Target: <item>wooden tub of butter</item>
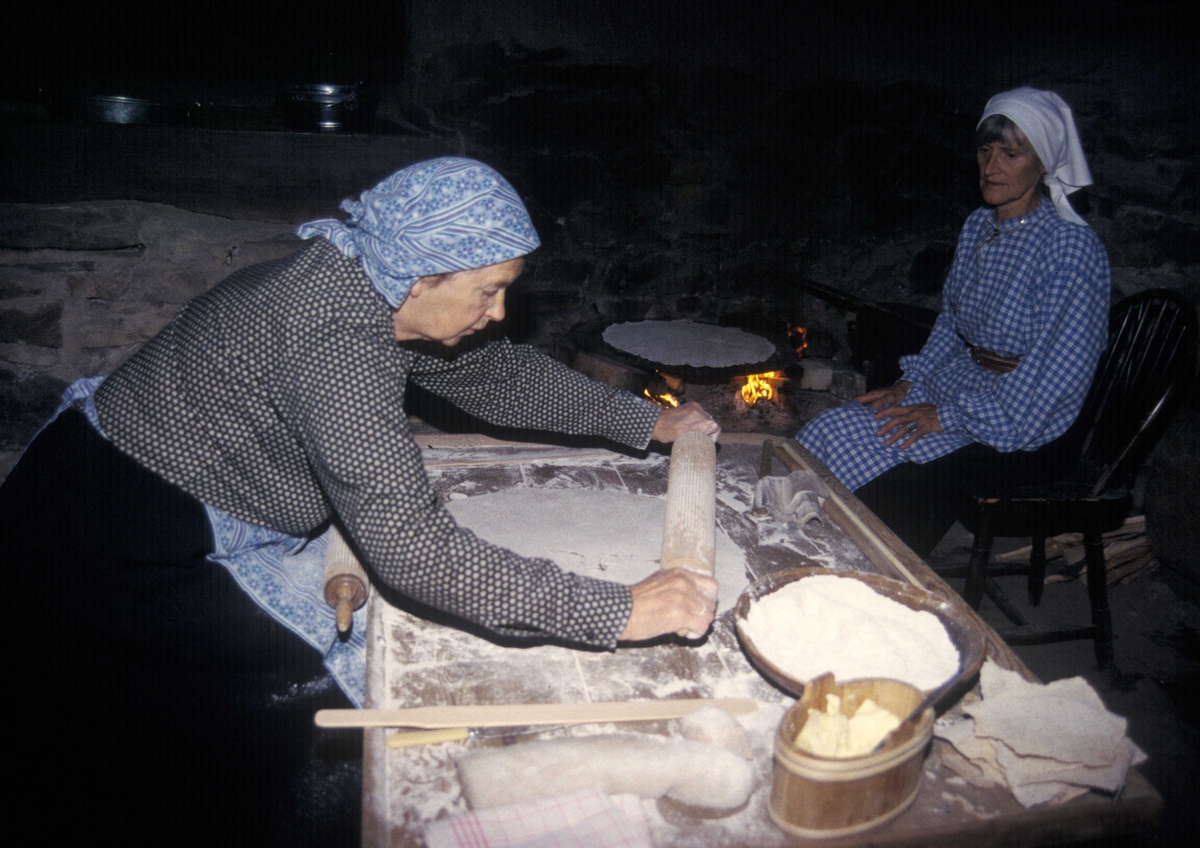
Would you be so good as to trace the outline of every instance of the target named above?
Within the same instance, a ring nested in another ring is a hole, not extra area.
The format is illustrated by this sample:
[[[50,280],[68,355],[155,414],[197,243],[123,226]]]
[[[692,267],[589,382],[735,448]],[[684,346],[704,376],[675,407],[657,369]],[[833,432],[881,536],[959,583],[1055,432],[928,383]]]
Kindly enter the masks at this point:
[[[946,698],[973,678],[984,660],[983,632],[949,603],[925,591],[876,575],[808,567],[777,572],[758,579],[741,597],[734,613],[738,637],[753,664],[776,685],[802,698],[782,721],[775,747],[774,783],[768,811],[777,825],[790,833],[811,838],[846,836],[879,825],[907,809],[918,792],[922,763],[933,731],[933,708],[896,729],[877,753],[871,751],[882,735],[838,755],[810,742],[806,751],[796,745],[814,710],[821,725],[833,694],[838,723],[872,726],[881,716],[865,710],[861,720],[854,719],[867,700],[903,720],[929,695]]]
[[[771,819],[786,832],[806,838],[828,838],[852,835],[883,823],[903,812],[917,798],[924,758],[932,736],[935,711],[930,707],[913,720],[896,727],[896,723],[912,712],[922,702],[923,692],[907,684],[891,679],[856,680],[838,684],[830,674],[809,683],[802,698],[784,715],[776,739],[773,783],[768,808]],[[881,750],[872,752],[882,737],[886,740]]]

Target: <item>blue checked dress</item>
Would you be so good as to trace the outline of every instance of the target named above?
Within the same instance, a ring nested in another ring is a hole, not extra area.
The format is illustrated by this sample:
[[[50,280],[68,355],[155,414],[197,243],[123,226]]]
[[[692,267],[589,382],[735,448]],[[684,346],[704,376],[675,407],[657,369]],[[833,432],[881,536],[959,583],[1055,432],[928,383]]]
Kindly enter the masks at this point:
[[[1104,246],[1090,228],[1065,221],[1045,201],[1029,215],[997,222],[991,207],[976,209],[964,225],[944,291],[943,308],[921,353],[900,359],[904,377],[913,383],[902,404],[934,403],[944,432],[924,436],[906,451],[886,444],[875,432],[881,424],[867,407],[854,401],[822,414],[802,430],[797,438],[852,491],[904,461],[927,463],[976,441],[1002,452],[1036,449],[1063,434],[1078,416],[1107,338],[1110,271]],[[1022,361],[1014,371],[1000,376],[972,361],[969,344]]]

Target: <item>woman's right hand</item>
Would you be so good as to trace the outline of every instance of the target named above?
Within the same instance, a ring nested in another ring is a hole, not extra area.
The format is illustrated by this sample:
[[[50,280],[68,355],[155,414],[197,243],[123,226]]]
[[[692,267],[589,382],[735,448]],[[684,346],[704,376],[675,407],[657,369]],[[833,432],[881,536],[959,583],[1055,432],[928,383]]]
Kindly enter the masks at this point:
[[[867,406],[873,411],[877,411],[886,407],[897,404],[905,398],[912,384],[911,381],[902,380],[889,387],[873,390],[858,396],[854,400]]]
[[[676,568],[658,572],[630,587],[633,598],[633,609],[626,626],[618,638],[622,641],[642,641],[666,634],[684,632],[704,634],[712,623],[715,614],[718,585],[714,577],[680,568]]]

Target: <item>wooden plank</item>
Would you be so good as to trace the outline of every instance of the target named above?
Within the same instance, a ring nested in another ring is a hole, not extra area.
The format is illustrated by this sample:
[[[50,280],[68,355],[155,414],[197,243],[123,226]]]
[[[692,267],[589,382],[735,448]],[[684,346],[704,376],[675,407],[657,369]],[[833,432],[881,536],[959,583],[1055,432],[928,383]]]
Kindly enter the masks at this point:
[[[1000,815],[967,819],[946,815],[927,817],[918,829],[889,826],[844,839],[803,840],[793,839],[791,845],[827,848],[959,848],[975,845],[991,848],[1027,848],[1062,843],[1075,843],[1134,831],[1157,819],[1162,809],[1162,798],[1138,771],[1132,770],[1119,802],[1096,794],[1089,794],[1066,804],[1008,811]]]
[[[383,692],[387,703],[371,706],[408,706],[565,700],[552,694],[546,683],[574,673],[579,682],[571,700],[657,698],[654,681],[679,681],[671,697],[699,697],[726,692],[712,686],[746,663],[727,619],[719,619],[706,645],[696,649],[667,644],[651,648],[594,653],[563,650],[560,656],[508,648],[499,658],[478,647],[465,633],[435,651],[429,648],[448,631],[433,622],[410,619],[400,628],[392,611],[392,631],[379,638],[392,640],[392,677],[375,679],[377,663],[368,667],[369,692]],[[912,809],[886,825],[848,840],[820,840],[822,848],[925,846],[956,846],[977,841],[988,845],[1026,846],[1119,833],[1151,822],[1161,807],[1161,798],[1136,770],[1118,802],[1095,793],[1057,807],[1024,810],[1005,789],[979,789],[947,782],[951,772],[937,765],[936,753],[927,765],[924,787]],[[387,755],[384,731],[368,731],[364,767],[364,845],[417,848],[428,816],[407,800],[409,788],[435,781],[453,785],[453,752],[429,748],[394,751],[390,775],[377,767]],[[517,466],[438,470],[435,476],[440,497],[459,489],[472,493],[517,485],[532,485],[617,486],[644,493],[664,494],[666,463],[654,456],[649,463],[614,454],[612,463]],[[842,522],[859,532],[854,556],[879,557],[878,572],[906,581],[892,557],[930,592],[954,605],[980,624],[992,659],[1034,680],[1024,665],[960,597],[909,550],[811,456],[807,467],[817,472],[836,495],[832,502]],[[809,844],[802,840],[789,841],[767,824],[765,810],[757,809],[752,816],[757,830],[714,829],[683,814],[680,840],[690,844],[736,848]],[[718,481],[753,490],[760,434],[733,434],[718,457]],[[746,519],[728,502],[718,503],[718,519]],[[774,560],[753,565],[753,571],[792,567],[777,554]],[[841,523],[832,519],[822,532],[835,534],[849,550]],[[400,806],[381,815],[379,803],[389,797]],[[373,624],[385,605],[376,604],[369,619]],[[753,546],[758,538],[753,532],[740,544]],[[459,436],[442,446],[460,447]]]
[[[360,842],[361,848],[388,848],[391,843],[390,809],[387,804],[387,729],[365,729],[363,736],[361,807],[362,812]],[[365,707],[378,708],[386,687],[384,670],[376,659],[376,651],[368,650]],[[377,592],[373,588],[368,601],[366,642],[367,646],[382,646],[387,638],[381,624],[381,616],[386,604],[382,602]]]

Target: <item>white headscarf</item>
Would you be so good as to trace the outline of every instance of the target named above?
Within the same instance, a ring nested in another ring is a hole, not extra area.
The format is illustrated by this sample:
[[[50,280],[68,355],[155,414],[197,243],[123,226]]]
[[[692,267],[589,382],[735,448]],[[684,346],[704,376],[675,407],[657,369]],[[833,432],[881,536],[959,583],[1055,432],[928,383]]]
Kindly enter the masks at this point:
[[[1070,222],[1087,226],[1086,222],[1073,210],[1066,196],[1093,182],[1079,138],[1071,108],[1056,93],[1024,87],[996,95],[988,101],[980,122],[994,114],[1003,115],[1011,120],[1022,130],[1045,167],[1044,181],[1049,188],[1051,199],[1060,217]]]

